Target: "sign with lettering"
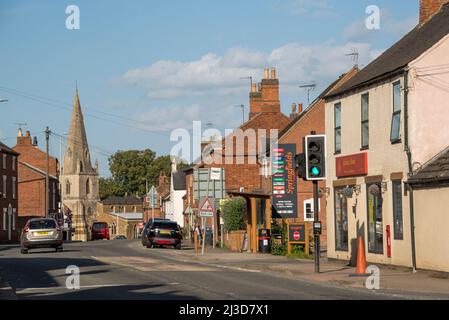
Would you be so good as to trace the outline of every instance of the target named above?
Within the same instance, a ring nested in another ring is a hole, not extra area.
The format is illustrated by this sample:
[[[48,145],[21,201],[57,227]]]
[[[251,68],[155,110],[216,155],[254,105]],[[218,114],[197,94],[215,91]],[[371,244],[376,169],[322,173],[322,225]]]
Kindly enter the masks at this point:
[[[362,153],[358,154],[336,158],[336,174],[338,178],[366,175],[368,174],[368,153]]]
[[[289,225],[289,242],[294,243],[301,243],[306,242],[306,231],[305,224],[298,224],[292,223],[290,224]]]
[[[297,218],[297,177],[295,167],[294,158],[296,154],[296,144],[286,144],[284,145],[279,145],[278,148],[273,150],[272,155],[272,188],[273,218]]]

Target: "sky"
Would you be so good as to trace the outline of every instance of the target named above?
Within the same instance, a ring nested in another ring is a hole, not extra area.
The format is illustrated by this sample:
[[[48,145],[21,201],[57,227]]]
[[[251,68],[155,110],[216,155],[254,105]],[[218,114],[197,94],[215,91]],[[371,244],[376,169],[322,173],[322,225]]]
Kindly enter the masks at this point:
[[[57,157],[65,153],[65,135],[68,130],[76,83],[79,91],[92,158],[99,160],[101,176],[109,176],[108,157],[119,150],[152,149],[160,155],[168,154],[175,143],[170,141],[170,133],[177,128],[192,129],[192,121],[202,121],[204,130],[207,122],[221,131],[238,127],[242,121],[242,111],[238,106],[244,104],[247,119],[250,86],[248,76],[259,82],[265,66],[276,67],[280,85],[282,111],[289,115],[292,103],[307,103],[307,93],[298,86],[315,82],[317,86],[311,94],[311,100],[355,63],[346,53],[359,52],[359,67],[365,66],[418,24],[418,0],[248,0],[244,1],[176,0],[157,1],[149,0],[120,1],[116,0],[0,0],[0,98],[9,100],[0,104],[0,140],[11,147],[15,145],[19,123],[37,137],[41,148],[45,148],[45,126],[55,133],[50,139],[50,152]],[[380,30],[368,30],[365,25],[366,7],[376,5],[380,10]],[[74,4],[80,9],[80,30],[66,29],[66,7]]]

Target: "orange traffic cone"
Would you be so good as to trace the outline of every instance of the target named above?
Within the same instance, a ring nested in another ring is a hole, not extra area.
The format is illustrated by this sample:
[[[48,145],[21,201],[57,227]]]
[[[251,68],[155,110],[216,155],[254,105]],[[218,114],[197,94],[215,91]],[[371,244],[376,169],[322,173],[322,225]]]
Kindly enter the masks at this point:
[[[366,272],[367,266],[365,254],[364,243],[362,236],[359,236],[358,243],[357,262],[357,264],[355,276],[364,276],[368,274]]]

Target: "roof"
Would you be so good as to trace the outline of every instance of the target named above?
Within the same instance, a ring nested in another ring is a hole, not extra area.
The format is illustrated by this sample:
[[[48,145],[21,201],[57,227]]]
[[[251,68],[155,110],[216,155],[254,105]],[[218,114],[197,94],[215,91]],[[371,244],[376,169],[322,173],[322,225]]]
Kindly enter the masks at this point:
[[[328,98],[337,96],[359,88],[363,86],[372,84],[404,71],[408,64],[416,59],[436,44],[449,33],[449,4],[445,4],[438,13],[431,18],[428,22],[421,26],[417,26],[400,40],[367,66],[363,69],[343,86],[326,96]]]
[[[103,204],[106,205],[142,205],[144,201],[140,198],[135,196],[126,196],[124,197],[110,197],[104,200],[103,199]]]
[[[15,155],[19,155],[19,153],[18,153],[4,144],[0,141],[0,152],[8,153],[11,154]]]
[[[178,171],[173,173],[173,186],[174,190],[186,190],[186,175],[184,171]]]
[[[120,218],[122,219],[129,220],[143,220],[143,213],[120,213],[110,212],[109,214]]]
[[[30,165],[31,164],[24,162],[20,162],[19,160],[19,164],[23,165],[28,168],[41,175],[44,177],[46,176],[46,171],[44,171],[34,166]],[[49,178],[56,180],[58,180],[57,176],[49,175]]]
[[[408,184],[417,186],[420,185],[424,186],[445,184],[449,184],[449,147],[448,147],[425,164],[412,176],[408,180]]]

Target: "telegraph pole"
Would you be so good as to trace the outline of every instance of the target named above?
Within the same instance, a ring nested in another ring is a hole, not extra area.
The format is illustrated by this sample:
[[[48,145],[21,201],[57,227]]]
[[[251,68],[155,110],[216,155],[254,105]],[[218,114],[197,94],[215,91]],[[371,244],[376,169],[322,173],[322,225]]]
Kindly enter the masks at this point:
[[[49,190],[50,192],[49,183],[49,139],[51,131],[50,130],[48,126],[47,126],[45,131],[46,139],[46,168],[45,187],[46,194],[45,201],[45,216],[49,218]]]

